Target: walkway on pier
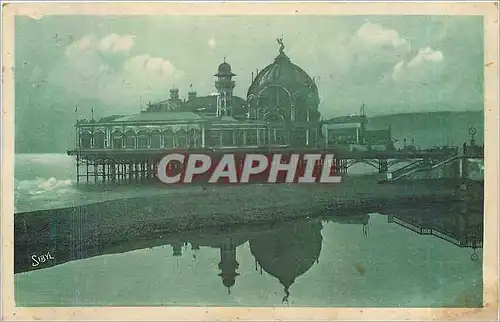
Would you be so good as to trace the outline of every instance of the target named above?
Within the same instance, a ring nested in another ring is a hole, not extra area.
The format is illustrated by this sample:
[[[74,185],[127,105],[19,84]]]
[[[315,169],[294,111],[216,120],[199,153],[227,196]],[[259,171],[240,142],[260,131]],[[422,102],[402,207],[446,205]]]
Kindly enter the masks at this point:
[[[449,157],[434,164],[425,159],[415,161],[394,171],[387,172],[387,181],[395,181],[409,176],[417,172],[426,171],[431,171],[435,169],[449,165],[455,162],[458,166],[456,171],[458,171],[457,177],[466,177],[468,172],[467,169],[469,163],[469,159],[484,159],[484,151],[482,147],[478,147],[478,149],[460,150],[455,154],[450,156]]]

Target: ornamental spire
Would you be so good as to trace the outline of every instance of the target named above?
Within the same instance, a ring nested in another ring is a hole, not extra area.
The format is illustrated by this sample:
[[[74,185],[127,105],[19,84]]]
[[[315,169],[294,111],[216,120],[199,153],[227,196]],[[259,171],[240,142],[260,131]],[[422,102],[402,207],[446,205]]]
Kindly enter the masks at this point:
[[[279,38],[277,38],[277,41],[280,46],[279,51],[280,55],[283,55],[284,54],[284,50],[285,46],[283,42],[283,36]]]

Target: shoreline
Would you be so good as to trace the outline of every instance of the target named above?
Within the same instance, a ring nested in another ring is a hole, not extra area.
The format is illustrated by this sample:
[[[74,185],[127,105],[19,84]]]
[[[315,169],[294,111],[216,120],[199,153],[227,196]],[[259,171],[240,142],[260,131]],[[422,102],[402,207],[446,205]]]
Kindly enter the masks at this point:
[[[346,177],[344,183],[329,185],[288,184],[270,185],[249,185],[227,186],[222,189],[214,189],[209,186],[204,190],[190,190],[183,194],[166,194],[107,201],[82,206],[18,213],[14,217],[15,273],[34,270],[40,267],[30,267],[32,255],[50,253],[55,259],[52,263],[42,266],[46,268],[74,260],[96,256],[105,253],[106,248],[162,234],[201,229],[264,224],[268,225],[307,218],[313,219],[323,216],[339,216],[360,215],[368,213],[387,213],[399,205],[419,207],[421,202],[467,202],[467,200],[481,200],[483,184],[475,182],[468,183],[470,188],[465,190],[460,188],[464,180],[422,180],[404,181],[387,184],[380,184],[362,177]]]

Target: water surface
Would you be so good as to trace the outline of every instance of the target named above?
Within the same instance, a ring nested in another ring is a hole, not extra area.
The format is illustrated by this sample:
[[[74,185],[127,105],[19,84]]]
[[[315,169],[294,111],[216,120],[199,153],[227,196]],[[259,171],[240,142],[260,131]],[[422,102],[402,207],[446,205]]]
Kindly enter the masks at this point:
[[[405,307],[482,306],[482,268],[481,249],[464,248],[432,235],[421,235],[394,222],[391,216],[372,214],[368,215],[356,215],[346,218],[329,217],[322,220],[300,221],[264,228],[245,227],[231,232],[190,232],[160,236],[142,249],[122,253],[101,256],[70,262],[49,268],[15,275],[16,303],[22,306],[103,306],[109,305],[132,306],[170,305],[203,306],[326,306]],[[453,226],[443,227],[457,236],[471,235],[470,229],[460,230],[460,223],[450,220],[428,223],[424,219],[419,226],[439,228],[444,222]],[[401,216],[411,221],[420,218],[418,212]],[[479,256],[478,260],[470,260],[473,253]]]

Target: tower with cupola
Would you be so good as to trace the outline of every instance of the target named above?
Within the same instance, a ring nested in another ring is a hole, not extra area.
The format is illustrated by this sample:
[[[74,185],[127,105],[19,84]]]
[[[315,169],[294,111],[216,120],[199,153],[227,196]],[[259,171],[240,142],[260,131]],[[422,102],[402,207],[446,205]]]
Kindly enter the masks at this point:
[[[233,91],[235,86],[235,82],[232,78],[237,74],[232,73],[230,65],[225,61],[218,66],[218,72],[214,75],[216,78],[215,82],[215,86],[217,90],[217,117],[232,116],[233,100]]]
[[[171,110],[176,111],[180,109],[181,102],[182,102],[179,96],[179,89],[174,86],[174,87],[170,89],[170,96],[168,102],[168,110]]]

